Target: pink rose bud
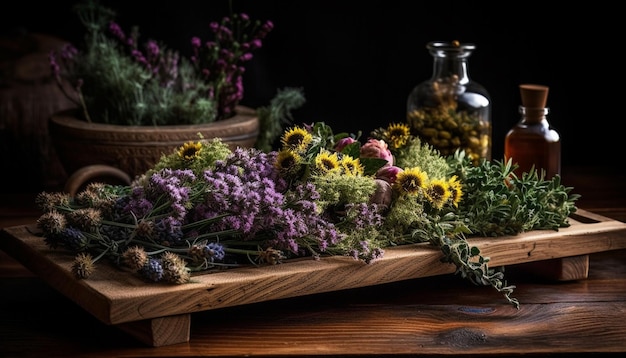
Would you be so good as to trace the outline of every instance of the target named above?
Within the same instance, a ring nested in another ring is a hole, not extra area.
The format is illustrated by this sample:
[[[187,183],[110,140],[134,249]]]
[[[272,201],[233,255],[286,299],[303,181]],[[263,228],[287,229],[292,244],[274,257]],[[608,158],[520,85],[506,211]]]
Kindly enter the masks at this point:
[[[378,158],[387,160],[389,166],[394,164],[394,159],[392,154],[388,147],[387,143],[382,140],[370,139],[361,147],[360,156],[364,158]]]
[[[375,178],[383,180],[391,184],[393,184],[396,180],[398,174],[403,171],[403,169],[399,167],[390,165],[380,168],[376,173]]]
[[[334,150],[335,148],[335,151],[340,152],[347,146],[357,141],[354,138],[350,137],[346,137],[341,139],[336,143]]]

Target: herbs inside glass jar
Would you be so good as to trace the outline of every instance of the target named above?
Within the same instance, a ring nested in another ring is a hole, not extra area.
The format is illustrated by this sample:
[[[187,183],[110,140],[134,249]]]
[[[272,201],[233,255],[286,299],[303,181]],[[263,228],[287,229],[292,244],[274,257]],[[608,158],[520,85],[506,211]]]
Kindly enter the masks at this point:
[[[462,44],[457,41],[449,42],[430,42],[427,47],[434,60],[434,69],[432,77],[416,86],[409,95],[407,103],[407,122],[411,128],[412,133],[431,145],[445,156],[454,154],[457,149],[463,149],[475,164],[479,164],[480,159],[491,159],[491,109],[490,96],[483,86],[470,79],[468,69],[468,58],[476,47],[472,44]]]

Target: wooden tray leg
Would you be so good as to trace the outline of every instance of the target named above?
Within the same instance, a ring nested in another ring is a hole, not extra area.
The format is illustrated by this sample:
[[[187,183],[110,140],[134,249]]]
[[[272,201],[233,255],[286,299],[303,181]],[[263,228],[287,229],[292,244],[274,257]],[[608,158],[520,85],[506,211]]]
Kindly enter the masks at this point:
[[[180,315],[170,316],[125,323],[116,325],[117,327],[146,344],[156,347],[180,343],[188,342],[190,338],[190,330],[191,314],[184,314]]]
[[[589,266],[589,255],[581,255],[579,256],[575,256],[525,263],[517,266],[523,271],[551,280],[564,281],[568,281],[584,279],[588,278]]]

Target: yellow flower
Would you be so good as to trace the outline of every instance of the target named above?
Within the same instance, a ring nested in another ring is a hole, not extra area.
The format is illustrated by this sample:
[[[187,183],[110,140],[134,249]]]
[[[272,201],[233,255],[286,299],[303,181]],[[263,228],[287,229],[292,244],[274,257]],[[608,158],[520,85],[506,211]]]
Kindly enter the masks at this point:
[[[384,133],[385,137],[385,141],[389,144],[392,149],[397,149],[402,147],[406,145],[410,138],[410,127],[405,123],[398,124],[392,123],[387,128]]]
[[[340,164],[345,174],[348,175],[358,176],[363,175],[364,169],[359,159],[356,159],[351,156],[347,155],[343,155],[341,158]]]
[[[178,151],[179,157],[185,160],[192,160],[199,157],[203,147],[201,142],[194,142],[190,141],[183,144]]]
[[[452,176],[448,181],[448,187],[451,194],[450,196],[450,200],[455,207],[459,207],[458,206],[462,198],[463,193],[462,190],[462,186],[457,176]]]
[[[451,196],[451,193],[448,187],[448,182],[444,180],[436,179],[430,182],[427,187],[425,191],[425,195],[427,199],[431,202],[432,206],[438,209],[441,209]]]
[[[339,173],[341,169],[339,165],[339,159],[336,152],[331,152],[324,150],[318,154],[315,158],[315,167],[318,173],[324,175],[335,173]]]
[[[279,150],[275,164],[276,168],[281,171],[286,172],[292,171],[297,169],[302,160],[301,156],[297,153],[291,150],[285,149],[280,151]]]
[[[427,173],[423,171],[418,167],[414,167],[412,168],[408,168],[401,172],[397,174],[396,180],[394,184],[394,188],[402,194],[415,195],[419,194],[422,190],[426,188],[428,177]]]
[[[305,152],[312,140],[312,135],[305,129],[301,127],[295,127],[286,131],[283,135],[281,139],[282,144],[284,149],[286,149],[301,153]]]

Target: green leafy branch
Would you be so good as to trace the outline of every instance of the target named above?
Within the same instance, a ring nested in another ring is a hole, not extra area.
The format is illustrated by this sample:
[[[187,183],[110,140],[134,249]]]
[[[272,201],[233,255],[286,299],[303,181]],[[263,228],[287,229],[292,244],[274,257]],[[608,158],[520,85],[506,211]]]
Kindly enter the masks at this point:
[[[488,264],[491,258],[482,256],[478,247],[470,245],[464,236],[469,233],[468,227],[461,222],[458,221],[454,213],[450,212],[440,218],[432,217],[427,226],[413,231],[412,237],[440,248],[443,254],[440,262],[454,264],[456,268],[455,274],[459,274],[463,278],[468,280],[476,285],[485,286],[491,286],[499,292],[503,294],[507,301],[519,309],[520,302],[511,296],[516,286],[508,285],[504,278],[504,273],[489,267]]]
[[[473,234],[483,236],[496,236],[515,235],[523,232],[546,229],[555,230],[569,226],[568,217],[576,211],[575,201],[581,196],[570,192],[573,188],[563,186],[559,174],[547,180],[543,172],[539,174],[535,168],[519,177],[512,172],[518,167],[510,161],[482,161],[477,167],[472,164],[462,151],[449,158],[449,163],[452,170],[464,183],[464,200],[458,211],[459,218],[466,223]]]

